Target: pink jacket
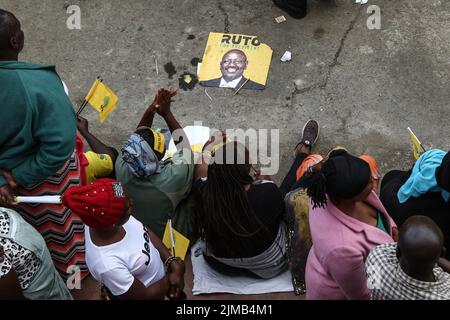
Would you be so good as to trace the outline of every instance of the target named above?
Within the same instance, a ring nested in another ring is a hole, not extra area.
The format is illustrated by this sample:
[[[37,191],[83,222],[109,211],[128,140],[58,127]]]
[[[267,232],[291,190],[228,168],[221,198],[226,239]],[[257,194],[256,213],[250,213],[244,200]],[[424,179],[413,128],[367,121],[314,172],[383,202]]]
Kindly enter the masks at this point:
[[[313,245],[309,253],[306,269],[306,284],[307,288],[306,299],[370,299],[370,294],[365,273],[365,261],[371,249],[378,245],[393,242],[392,235],[392,227],[397,226],[388,214],[376,194],[372,192],[365,201],[370,204],[384,215],[389,224],[386,228],[390,234],[351,217],[345,214],[328,201],[325,208],[310,209],[309,220]]]

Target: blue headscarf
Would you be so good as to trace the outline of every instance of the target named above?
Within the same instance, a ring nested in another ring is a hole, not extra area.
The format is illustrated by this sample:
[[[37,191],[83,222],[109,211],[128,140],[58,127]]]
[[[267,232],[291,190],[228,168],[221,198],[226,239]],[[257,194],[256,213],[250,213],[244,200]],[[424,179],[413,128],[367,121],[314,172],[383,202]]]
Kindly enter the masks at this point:
[[[149,176],[155,173],[161,172],[162,168],[156,155],[152,148],[149,145],[140,135],[135,133],[128,137],[124,144],[122,148],[122,158],[126,163],[129,169],[133,174],[135,176],[139,178],[144,178]]]
[[[436,173],[436,179],[439,186],[445,190],[450,192],[450,152],[448,152],[446,156],[444,158],[441,165],[437,168]]]
[[[446,201],[448,201],[450,197],[450,193],[439,187],[436,180],[436,170],[441,164],[446,153],[442,150],[434,149],[426,152],[417,160],[413,168],[411,175],[405,183],[399,190],[397,194],[400,203],[406,202],[411,196],[418,197],[429,192],[441,192],[442,198]]]

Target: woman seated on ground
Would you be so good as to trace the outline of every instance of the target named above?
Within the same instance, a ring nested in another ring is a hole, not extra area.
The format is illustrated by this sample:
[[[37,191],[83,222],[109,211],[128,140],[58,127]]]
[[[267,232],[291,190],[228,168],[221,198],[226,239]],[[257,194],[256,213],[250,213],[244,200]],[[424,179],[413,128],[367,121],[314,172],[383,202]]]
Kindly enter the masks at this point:
[[[391,214],[395,222],[400,226],[410,217],[416,215],[423,215],[432,219],[442,230],[444,234],[444,246],[450,249],[450,153],[435,149],[425,152],[416,162],[411,170],[407,171],[394,170],[387,173],[384,177],[381,184],[380,199],[385,207]],[[446,258],[450,260],[450,251],[446,251]]]
[[[126,195],[120,183],[111,179],[100,179],[86,186],[69,188],[64,195],[63,200],[64,204],[76,213],[86,225],[85,231],[87,264],[93,277],[106,287],[107,296],[111,299],[163,299],[166,295],[172,299],[178,298],[183,295],[185,266],[183,261],[178,258],[172,257],[159,238],[131,215],[132,211],[132,201]]]
[[[17,300],[21,299],[44,300],[73,300],[66,285],[55,268],[48,249],[42,236],[15,211],[0,207],[0,300],[9,299]]]
[[[220,137],[216,136],[216,142],[213,138],[205,145],[203,163],[197,167],[195,176],[194,191],[198,193],[200,206],[198,212],[197,223],[201,237],[204,241],[203,253],[206,260],[214,269],[228,275],[244,275],[267,279],[274,277],[287,269],[286,250],[286,230],[283,222],[284,206],[283,198],[279,189],[274,182],[270,181],[267,176],[257,175],[256,180],[250,174],[251,166],[248,151],[243,145],[237,142],[220,143]],[[205,156],[212,148],[211,157]]]
[[[313,245],[309,253],[306,269],[306,283],[307,299],[370,299],[370,293],[367,286],[367,280],[364,269],[364,263],[371,249],[380,244],[392,242],[393,234],[397,232],[395,224],[386,211],[377,196],[372,190],[373,186],[370,168],[367,162],[349,154],[344,150],[334,150],[329,154],[329,158],[312,167],[305,181],[305,186],[311,201],[309,217],[310,227]]]

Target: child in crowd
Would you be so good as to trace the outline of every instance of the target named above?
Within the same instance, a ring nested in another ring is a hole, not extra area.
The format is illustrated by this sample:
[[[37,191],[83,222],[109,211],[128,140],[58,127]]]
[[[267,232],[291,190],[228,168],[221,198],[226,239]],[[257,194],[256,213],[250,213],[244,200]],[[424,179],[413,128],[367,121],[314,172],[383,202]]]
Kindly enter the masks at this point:
[[[132,201],[127,196],[120,183],[111,179],[101,179],[82,187],[73,187],[68,189],[63,196],[63,202],[77,214],[86,225],[85,231],[87,263],[92,276],[106,287],[109,298],[114,299],[162,299],[166,296],[174,300],[181,296],[184,285],[184,263],[181,259],[171,256],[159,238],[150,230],[132,216],[133,208]]]

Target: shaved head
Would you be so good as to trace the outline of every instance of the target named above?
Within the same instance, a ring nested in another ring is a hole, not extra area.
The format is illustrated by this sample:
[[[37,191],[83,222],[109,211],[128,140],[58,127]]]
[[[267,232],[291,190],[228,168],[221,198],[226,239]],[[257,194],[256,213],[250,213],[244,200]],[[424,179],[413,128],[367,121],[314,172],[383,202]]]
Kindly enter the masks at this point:
[[[402,225],[399,232],[398,247],[398,253],[401,265],[404,271],[411,276],[414,277],[411,273],[415,275],[419,274],[423,275],[432,271],[438,260],[441,256],[443,252],[444,237],[441,230],[435,222],[426,216],[412,216]]]
[[[223,57],[220,65],[223,78],[227,81],[230,81],[238,78],[242,76],[248,64],[247,58],[244,52],[240,50],[234,49],[225,53]]]
[[[6,56],[17,55],[22,50],[24,42],[24,37],[19,20],[11,12],[1,9],[0,10],[0,46],[1,56],[6,55]]]

